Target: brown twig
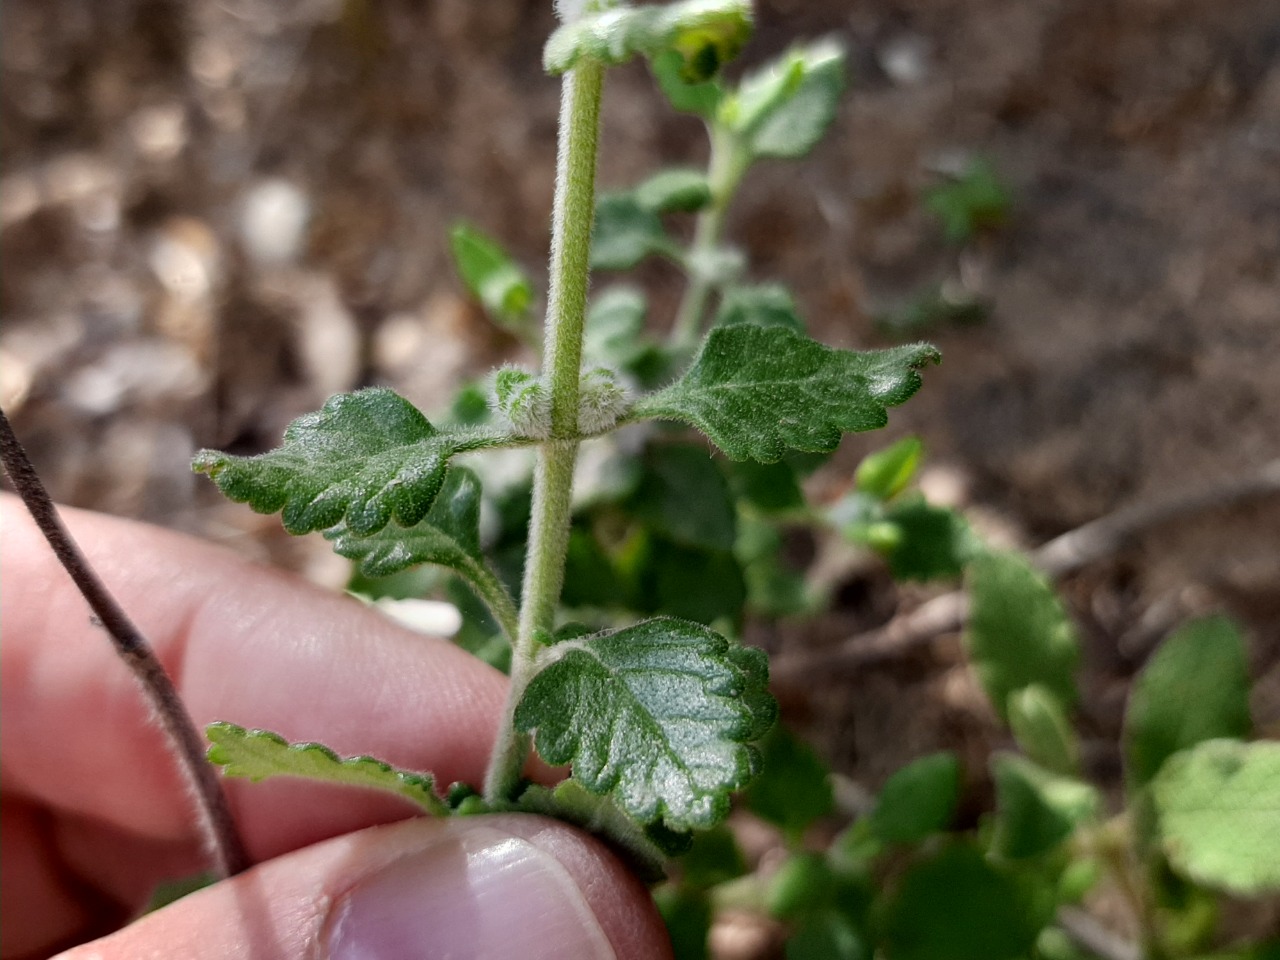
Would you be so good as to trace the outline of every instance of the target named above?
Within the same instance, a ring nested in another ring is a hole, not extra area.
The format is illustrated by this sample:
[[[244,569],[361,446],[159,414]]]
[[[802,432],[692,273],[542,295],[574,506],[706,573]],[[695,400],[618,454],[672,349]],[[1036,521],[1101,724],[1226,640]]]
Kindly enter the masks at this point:
[[[1150,530],[1180,517],[1225,508],[1247,501],[1280,494],[1280,458],[1233,483],[1160,502],[1125,507],[1047,542],[1031,554],[1030,560],[1050,577],[1059,578],[1112,554]],[[894,617],[884,625],[852,637],[834,646],[776,657],[769,670],[775,683],[784,684],[845,675],[852,669],[892,659],[939,636],[962,629],[968,613],[968,597],[961,589],[930,599],[918,607]]]
[[[4,467],[18,493],[47,542],[109,636],[116,651],[134,675],[169,742],[169,747],[196,800],[198,823],[217,872],[224,877],[236,874],[250,866],[248,856],[213,767],[205,759],[205,743],[171,680],[149,644],[95,573],[65,528],[50,497],[3,411],[0,409],[0,450]]]

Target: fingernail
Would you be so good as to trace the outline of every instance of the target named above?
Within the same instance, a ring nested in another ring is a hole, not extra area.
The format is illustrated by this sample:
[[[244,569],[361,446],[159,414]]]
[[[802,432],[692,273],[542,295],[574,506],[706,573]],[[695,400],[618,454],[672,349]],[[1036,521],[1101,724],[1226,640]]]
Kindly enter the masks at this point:
[[[443,833],[441,841],[425,850],[404,857],[359,883],[336,904],[328,932],[329,960],[499,960],[517,955],[529,960],[572,957],[587,960],[614,960],[615,954],[574,879],[559,861],[532,843],[491,828],[468,826]]]

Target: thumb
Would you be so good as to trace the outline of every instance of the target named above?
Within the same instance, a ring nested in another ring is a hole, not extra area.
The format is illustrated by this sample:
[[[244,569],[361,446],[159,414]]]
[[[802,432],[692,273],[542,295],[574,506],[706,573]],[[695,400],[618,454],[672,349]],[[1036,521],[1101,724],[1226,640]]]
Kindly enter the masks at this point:
[[[645,888],[599,842],[563,824],[536,816],[502,815],[444,820],[414,820],[349,834],[278,858],[180,900],[107,937],[62,954],[60,960],[208,960],[250,957],[266,960],[427,960],[441,958],[653,960],[670,957],[666,934]]]

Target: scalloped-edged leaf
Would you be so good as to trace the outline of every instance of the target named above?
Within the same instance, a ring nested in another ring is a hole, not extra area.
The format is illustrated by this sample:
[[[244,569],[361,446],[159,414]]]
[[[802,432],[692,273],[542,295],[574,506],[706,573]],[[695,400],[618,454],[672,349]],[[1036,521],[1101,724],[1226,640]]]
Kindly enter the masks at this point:
[[[515,728],[533,733],[538,754],[552,764],[572,763],[574,779],[594,793],[611,797],[625,811],[646,825],[661,821],[672,830],[711,826],[727,815],[730,793],[745,786],[758,766],[759,756],[753,745],[772,725],[777,709],[766,688],[767,667],[762,651],[738,647],[704,626],[670,618],[655,618],[630,627],[557,643],[545,651],[541,665],[515,710]]]
[[[1026,686],[1037,683],[1053,694],[1065,708],[1077,702],[1075,675],[1080,653],[1076,634],[1060,600],[1045,578],[1021,554],[994,551],[977,556],[969,563],[968,578],[971,608],[964,638],[971,662],[986,693],[1000,716],[1006,718],[1010,694]]]
[[[345,523],[354,533],[373,534],[392,520],[409,528],[427,515],[444,481],[449,459],[457,453],[510,442],[507,437],[473,431],[439,431],[410,403],[387,388],[373,388],[331,397],[320,410],[300,417],[287,427],[281,447],[257,456],[241,457],[204,449],[194,457],[193,469],[208,475],[231,500],[248,504],[258,513],[282,512],[283,525],[292,534],[303,534]]]
[[[270,731],[244,728],[227,722],[216,722],[206,726],[206,735],[212,745],[208,752],[209,761],[223,768],[224,775],[258,781],[275,776],[294,777],[352,786],[376,789],[395,794],[432,814],[443,816],[449,813],[448,807],[436,793],[434,779],[430,774],[403,770],[368,756],[342,758],[323,744],[307,742],[292,743]]]
[[[1280,890],[1280,742],[1245,743],[1235,740],[1210,740],[1168,758],[1151,784],[1164,849],[1175,869],[1195,881],[1245,896]]]
[[[766,463],[778,461],[788,449],[823,452],[835,449],[843,433],[876,429],[887,424],[887,407],[905,402],[922,385],[918,369],[941,358],[932,345],[916,344],[876,351],[860,352],[830,348],[780,326],[764,327],[744,324],[712,329],[689,370],[675,383],[638,401],[630,419],[668,419],[686,422],[705,432],[732,460],[753,459]]]
[[[457,269],[470,293],[479,300],[491,318],[504,327],[519,328],[528,317],[533,297],[532,285],[524,271],[496,242],[467,223],[457,223],[450,229],[450,246]]]
[[[622,6],[583,16],[558,28],[549,39],[544,50],[543,63],[547,73],[557,74],[573,68],[580,60],[587,59],[606,64],[620,64],[638,55],[653,58],[665,53],[674,53],[680,57],[682,79],[691,83],[710,80],[721,66],[736,57],[750,35],[752,24],[750,0],[684,0],[673,3],[635,7]]]
[[[689,845],[689,834],[649,830],[641,826],[610,798],[592,793],[572,777],[553,788],[536,785],[529,786],[516,801],[514,808],[522,812],[541,814],[574,824],[591,833],[605,838],[615,845],[644,881],[652,882],[663,878],[666,859],[687,849]]]
[[[807,154],[825,133],[833,118],[845,83],[845,52],[838,42],[827,38],[790,51],[778,60],[744,78],[736,94],[722,102],[719,113],[721,121],[738,134],[752,157],[797,158]]]
[[[374,534],[360,535],[344,524],[326,530],[323,535],[332,542],[335,552],[356,562],[359,573],[370,578],[391,576],[410,567],[428,563],[452,569],[463,577],[485,602],[508,635],[512,634],[517,615],[514,602],[500,580],[492,571],[481,550],[479,534],[481,487],[478,478],[469,469],[455,466],[449,468],[443,485],[424,519],[412,527],[404,528],[392,522]]]
[[[1126,773],[1130,788],[1140,787],[1152,779],[1169,756],[1205,740],[1228,737],[1244,738],[1250,729],[1248,666],[1244,640],[1236,627],[1226,617],[1214,616],[1186,624],[1161,644],[1137,677],[1131,692],[1125,720]]]

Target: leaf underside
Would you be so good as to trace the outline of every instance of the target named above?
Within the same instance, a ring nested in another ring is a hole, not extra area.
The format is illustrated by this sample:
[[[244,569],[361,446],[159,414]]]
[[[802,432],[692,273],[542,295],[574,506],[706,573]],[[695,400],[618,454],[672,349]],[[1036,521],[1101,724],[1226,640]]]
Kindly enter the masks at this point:
[[[733,460],[753,459],[765,463],[778,461],[788,449],[815,452],[833,451],[844,433],[876,429],[887,424],[887,407],[905,402],[922,385],[918,369],[941,358],[936,348],[926,344],[906,345],[885,350],[862,352],[832,349],[783,327],[742,324],[712,329],[688,372],[672,385],[638,402],[631,418],[669,419],[687,422],[704,432]]]
[[[451,467],[426,517],[410,528],[390,524],[374,534],[363,535],[356,533],[344,522],[325,531],[323,536],[332,541],[335,552],[356,562],[361,573],[370,577],[386,577],[418,564],[431,563],[457,570],[465,574],[472,565],[484,563],[479,540],[480,484],[474,473],[462,467]]]
[[[711,826],[727,815],[730,793],[746,785],[759,761],[752,743],[769,730],[777,708],[767,690],[767,662],[760,650],[738,647],[704,626],[671,618],[657,618],[624,629],[561,642],[546,652],[546,663],[534,677],[515,711],[515,727],[534,734],[539,756],[553,764],[572,763],[574,779],[594,793],[606,795],[643,824],[662,821],[672,831]]]
[[[258,729],[250,730],[227,722],[215,722],[206,727],[206,734],[212,745],[208,752],[209,761],[222,767],[225,776],[244,777],[256,781],[275,776],[296,777],[344,785],[376,789],[395,794],[434,815],[448,815],[448,808],[435,792],[434,778],[429,774],[402,770],[368,756],[342,758],[322,744],[307,742],[291,743],[273,732]]]

